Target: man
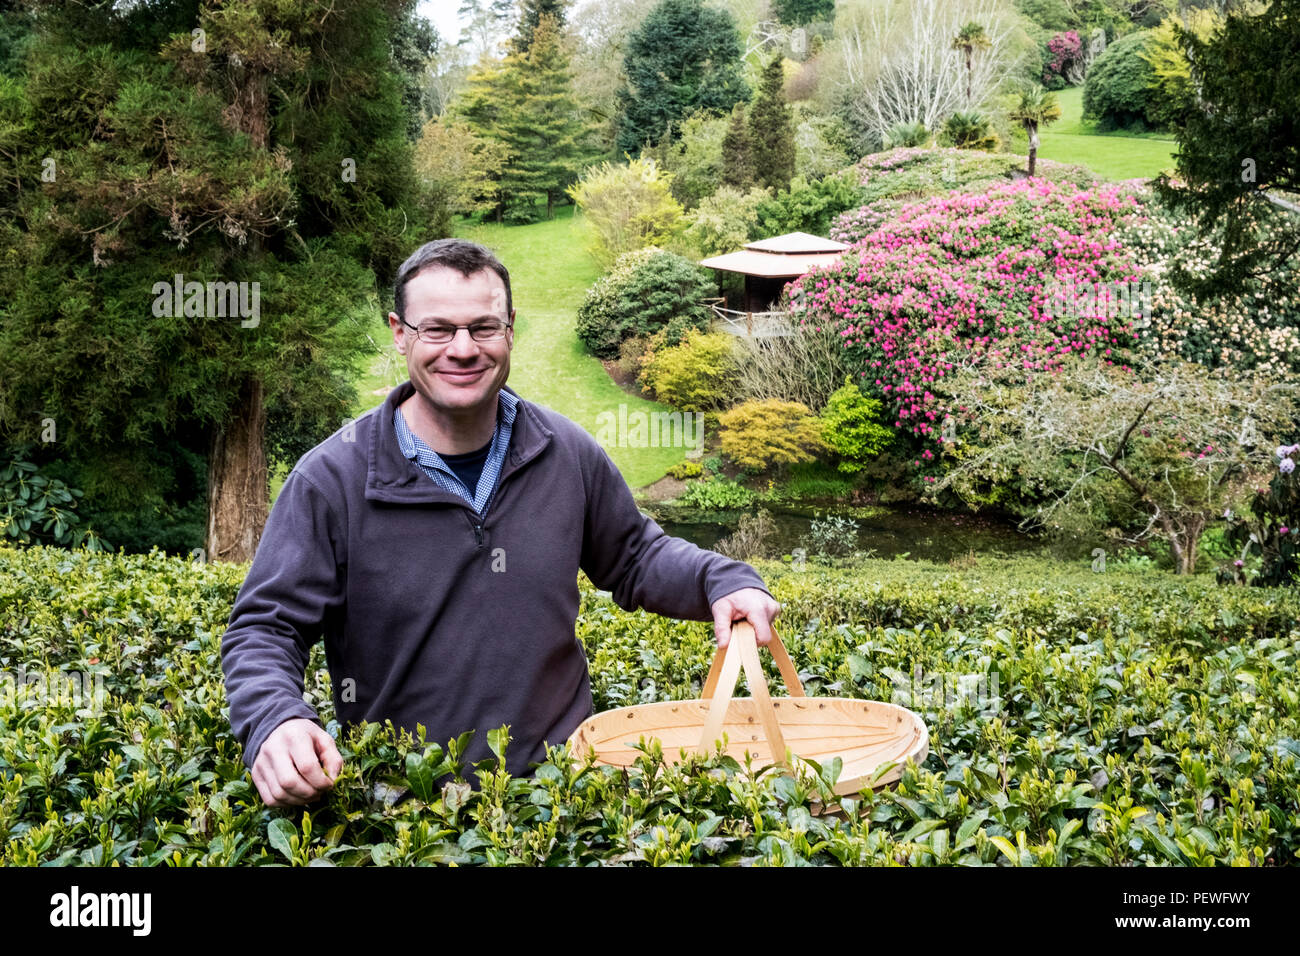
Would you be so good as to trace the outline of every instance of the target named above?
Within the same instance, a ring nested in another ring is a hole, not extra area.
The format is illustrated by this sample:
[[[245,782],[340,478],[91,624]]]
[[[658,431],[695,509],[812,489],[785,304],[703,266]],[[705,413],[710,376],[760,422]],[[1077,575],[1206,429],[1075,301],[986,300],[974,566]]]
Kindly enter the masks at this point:
[[[421,246],[399,269],[389,322],[397,349],[406,359],[410,380],[389,393],[385,402],[301,457],[279,494],[222,643],[231,722],[260,795],[270,807],[309,803],[329,788],[343,766],[337,747],[301,694],[309,647],[323,635],[337,718],[343,723],[388,720],[413,732],[419,723],[437,743],[474,728],[468,761],[487,757],[486,731],[508,723],[513,739],[506,763],[517,776],[545,757],[544,745],[562,743],[592,709],[586,659],[575,633],[580,568],[621,607],[714,622],[718,642],[725,646],[733,620],[748,619],[764,644],[779,608],[753,568],[668,536],[638,509],[623,478],[594,438],[566,417],[523,400],[507,386],[515,316],[507,269],[485,248],[450,238]]]

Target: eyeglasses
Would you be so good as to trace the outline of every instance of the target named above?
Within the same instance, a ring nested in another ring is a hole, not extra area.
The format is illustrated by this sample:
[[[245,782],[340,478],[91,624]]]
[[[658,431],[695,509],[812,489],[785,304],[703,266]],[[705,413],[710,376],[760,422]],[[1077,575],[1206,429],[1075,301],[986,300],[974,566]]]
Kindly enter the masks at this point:
[[[477,322],[469,326],[463,326],[441,323],[431,323],[417,328],[402,320],[403,325],[415,332],[419,340],[427,344],[449,344],[461,329],[466,329],[474,341],[482,343],[496,341],[504,337],[506,330],[511,328],[511,324],[500,320],[490,320]]]

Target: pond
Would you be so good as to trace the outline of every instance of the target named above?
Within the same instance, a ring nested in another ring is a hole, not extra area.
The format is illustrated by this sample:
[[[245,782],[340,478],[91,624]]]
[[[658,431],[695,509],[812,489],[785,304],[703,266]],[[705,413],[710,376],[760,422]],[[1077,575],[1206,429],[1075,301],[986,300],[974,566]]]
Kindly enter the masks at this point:
[[[857,549],[874,557],[891,558],[906,555],[911,558],[945,562],[974,550],[979,553],[1011,555],[1043,549],[1043,538],[1019,532],[1011,520],[981,515],[958,514],[920,508],[871,506],[872,507],[787,505],[767,507],[777,528],[769,547],[786,555],[801,547],[813,552],[808,536],[814,517],[840,516],[857,522]],[[643,504],[642,509],[659,523],[668,534],[685,539],[704,549],[712,549],[721,539],[735,531],[743,511],[703,511],[660,504]]]

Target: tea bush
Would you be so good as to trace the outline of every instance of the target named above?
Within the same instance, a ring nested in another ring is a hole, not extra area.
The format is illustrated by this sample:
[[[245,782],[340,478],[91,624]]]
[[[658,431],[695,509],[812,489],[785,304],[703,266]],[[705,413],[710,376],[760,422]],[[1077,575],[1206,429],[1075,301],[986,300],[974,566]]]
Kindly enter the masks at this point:
[[[9,865],[879,865],[1295,865],[1300,841],[1300,705],[1294,679],[1300,642],[1300,595],[1280,588],[1217,588],[1210,582],[985,557],[965,571],[918,562],[872,561],[850,570],[797,570],[774,561],[757,563],[784,610],[777,624],[810,695],[895,700],[918,711],[931,730],[930,754],[921,766],[906,769],[896,789],[845,799],[842,815],[814,816],[814,799],[828,792],[837,768],[802,764],[798,777],[770,775],[717,755],[669,767],[654,745],[627,771],[574,764],[560,748],[527,779],[507,777],[490,760],[471,768],[461,761],[465,740],[432,742],[376,724],[338,729],[319,644],[309,662],[305,695],[338,738],[345,767],[331,794],[307,808],[271,809],[262,806],[229,729],[219,666],[219,639],[246,567],[193,564],[159,555],[111,555],[0,546],[0,659],[6,674],[26,661],[52,671],[84,670],[104,682],[102,707],[0,696],[0,864]],[[577,634],[588,652],[596,708],[697,696],[713,652],[712,625],[623,611],[582,578]],[[509,733],[481,727],[498,755],[509,747]],[[764,655],[769,683],[780,679]]]

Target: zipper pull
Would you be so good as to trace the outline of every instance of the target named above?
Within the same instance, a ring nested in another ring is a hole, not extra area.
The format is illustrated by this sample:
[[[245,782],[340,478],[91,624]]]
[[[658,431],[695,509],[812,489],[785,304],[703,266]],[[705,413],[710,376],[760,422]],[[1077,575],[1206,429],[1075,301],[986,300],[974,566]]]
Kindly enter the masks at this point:
[[[474,523],[474,530],[476,538],[476,542],[478,546],[482,546],[483,540],[482,525],[479,523]]]

